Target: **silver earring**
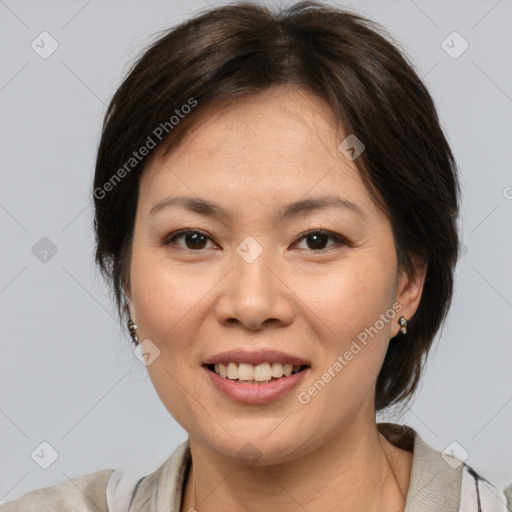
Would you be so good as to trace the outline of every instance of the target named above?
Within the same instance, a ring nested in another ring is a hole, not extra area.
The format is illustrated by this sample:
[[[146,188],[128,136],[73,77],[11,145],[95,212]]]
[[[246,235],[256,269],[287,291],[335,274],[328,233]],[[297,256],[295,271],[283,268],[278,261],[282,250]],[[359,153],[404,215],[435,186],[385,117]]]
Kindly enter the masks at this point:
[[[408,321],[407,320],[404,316],[401,316],[398,320],[399,325],[400,323],[400,331],[402,334],[406,334],[407,330]]]
[[[132,340],[135,345],[139,345],[139,339],[137,333],[137,326],[130,317],[127,324]]]

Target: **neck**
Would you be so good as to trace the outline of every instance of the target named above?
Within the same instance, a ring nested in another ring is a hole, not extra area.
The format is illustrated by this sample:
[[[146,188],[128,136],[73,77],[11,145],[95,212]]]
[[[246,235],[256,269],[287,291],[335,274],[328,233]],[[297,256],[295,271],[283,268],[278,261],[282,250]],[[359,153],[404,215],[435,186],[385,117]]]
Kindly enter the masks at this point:
[[[412,454],[393,446],[377,431],[377,425],[373,424],[362,428],[358,425],[326,441],[319,447],[292,461],[274,465],[245,466],[238,460],[227,460],[194,440],[190,440],[192,462],[183,497],[181,511],[218,512],[229,510],[245,510],[249,504],[252,510],[260,509],[270,512],[295,512],[300,509],[345,512],[356,510],[377,511],[404,509],[412,460]]]

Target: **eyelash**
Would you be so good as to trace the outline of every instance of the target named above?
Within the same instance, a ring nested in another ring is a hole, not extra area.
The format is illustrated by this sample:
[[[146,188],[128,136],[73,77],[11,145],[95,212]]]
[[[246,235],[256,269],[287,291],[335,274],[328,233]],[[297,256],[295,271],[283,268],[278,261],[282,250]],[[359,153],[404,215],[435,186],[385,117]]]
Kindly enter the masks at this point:
[[[333,232],[322,229],[313,229],[301,234],[301,235],[294,240],[294,244],[314,234],[316,234],[328,237],[335,241],[337,245],[341,245],[352,246],[352,244],[345,238]],[[184,229],[173,233],[166,237],[162,242],[162,246],[169,246],[178,238],[190,234],[199,234],[212,241],[212,239],[202,231],[193,229]],[[315,253],[321,253],[331,251],[332,247],[318,250],[312,249],[308,249],[307,251]],[[204,251],[204,249],[197,249],[197,250],[180,247],[182,250],[199,253]]]

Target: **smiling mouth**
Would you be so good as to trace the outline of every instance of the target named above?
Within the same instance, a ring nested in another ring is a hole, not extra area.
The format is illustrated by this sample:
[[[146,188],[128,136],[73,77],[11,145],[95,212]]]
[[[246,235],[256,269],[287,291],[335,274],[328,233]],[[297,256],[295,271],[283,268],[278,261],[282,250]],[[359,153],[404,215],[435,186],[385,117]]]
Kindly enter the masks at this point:
[[[245,363],[238,364],[233,362],[225,364],[207,364],[203,366],[220,377],[232,381],[243,384],[265,384],[279,380],[286,379],[290,376],[310,368],[310,365],[296,365],[276,363],[265,363],[255,366]]]

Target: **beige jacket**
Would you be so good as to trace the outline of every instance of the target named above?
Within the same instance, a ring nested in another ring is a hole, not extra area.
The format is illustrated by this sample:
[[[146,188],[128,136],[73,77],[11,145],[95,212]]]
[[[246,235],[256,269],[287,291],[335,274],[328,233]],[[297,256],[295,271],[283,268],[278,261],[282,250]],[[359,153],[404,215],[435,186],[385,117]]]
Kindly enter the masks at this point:
[[[90,474],[49,487],[32,491],[15,500],[0,506],[0,512],[176,512],[180,512],[182,493],[190,465],[190,446],[187,438],[157,470],[144,477],[133,477],[122,471],[109,469]],[[414,452],[405,512],[512,512],[512,484],[503,490],[497,488],[453,455],[442,454],[427,445],[411,427],[390,423],[377,423],[378,429],[393,445]]]

